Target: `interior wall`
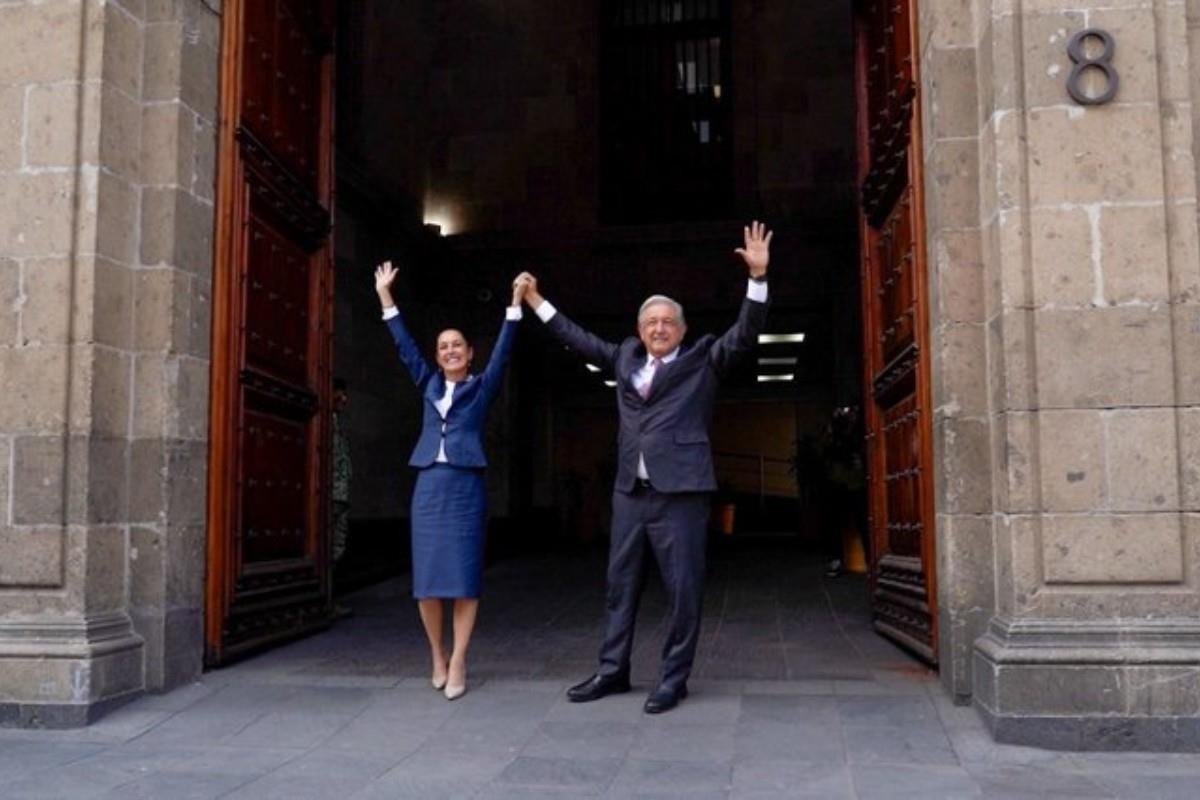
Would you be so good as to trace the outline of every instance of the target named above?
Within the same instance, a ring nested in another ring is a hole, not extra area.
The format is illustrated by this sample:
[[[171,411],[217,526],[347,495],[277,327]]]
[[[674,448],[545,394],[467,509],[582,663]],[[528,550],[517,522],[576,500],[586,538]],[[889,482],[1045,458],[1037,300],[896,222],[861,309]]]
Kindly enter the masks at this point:
[[[347,380],[350,402],[342,424],[350,442],[354,474],[351,486],[351,517],[356,520],[393,520],[406,515],[412,479],[404,465],[420,422],[417,395],[399,367],[389,335],[382,324],[371,272],[378,262],[391,258],[401,270],[395,293],[410,323],[420,328],[425,318],[424,304],[412,301],[421,289],[417,274],[430,259],[431,241],[423,229],[422,208],[430,138],[429,82],[420,78],[428,74],[435,49],[433,1],[427,0],[364,0],[342,6],[342,35],[338,71],[337,148],[338,199],[335,226],[336,281],[335,294],[335,375]]]
[[[589,231],[598,226],[599,60],[601,1],[585,0],[550,5],[456,0],[438,4],[435,32],[437,39],[429,84],[431,123],[436,132],[430,156],[427,208],[452,233],[492,231]],[[849,0],[817,4],[765,0],[732,4],[733,136],[736,206],[741,214],[764,214],[793,222],[849,227],[855,208],[851,17]]]

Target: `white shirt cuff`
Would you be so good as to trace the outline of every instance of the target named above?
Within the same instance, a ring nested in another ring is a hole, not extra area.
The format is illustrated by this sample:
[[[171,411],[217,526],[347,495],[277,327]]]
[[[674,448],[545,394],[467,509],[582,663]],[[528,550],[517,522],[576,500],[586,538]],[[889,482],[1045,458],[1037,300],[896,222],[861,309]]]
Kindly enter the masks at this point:
[[[748,282],[747,296],[750,300],[761,303],[767,302],[768,297],[768,284],[764,281],[756,281],[751,278]]]
[[[506,321],[518,321],[522,319],[523,315],[521,306],[517,305],[518,306],[510,306],[506,307],[506,315],[505,317]]]
[[[399,315],[398,309],[394,306],[389,306],[383,309],[382,319],[386,321]]]
[[[548,322],[556,315],[556,309],[548,300],[543,300],[542,304],[535,310],[536,315],[544,322]]]

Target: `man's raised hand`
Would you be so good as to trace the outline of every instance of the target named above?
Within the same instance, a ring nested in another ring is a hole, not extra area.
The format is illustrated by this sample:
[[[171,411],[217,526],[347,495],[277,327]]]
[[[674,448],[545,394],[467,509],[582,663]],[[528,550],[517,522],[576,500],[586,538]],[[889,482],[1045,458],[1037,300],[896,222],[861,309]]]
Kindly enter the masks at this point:
[[[389,259],[375,268],[375,288],[383,308],[388,308],[395,305],[391,295],[390,289],[398,273],[397,269],[393,267]]]
[[[744,247],[735,249],[735,253],[739,254],[745,262],[752,278],[761,278],[766,274],[769,261],[769,247],[773,233],[766,230],[764,225],[754,220],[749,227],[744,227]]]

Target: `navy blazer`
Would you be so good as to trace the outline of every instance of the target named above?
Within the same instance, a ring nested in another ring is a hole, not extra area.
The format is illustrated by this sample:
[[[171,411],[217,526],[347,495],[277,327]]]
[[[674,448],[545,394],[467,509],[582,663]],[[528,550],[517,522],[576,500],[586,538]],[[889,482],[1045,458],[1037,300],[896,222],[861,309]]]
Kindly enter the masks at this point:
[[[422,429],[409,461],[410,467],[427,468],[435,463],[441,441],[445,436],[445,452],[449,465],[482,469],[487,463],[483,448],[483,437],[487,412],[499,391],[519,320],[505,320],[487,366],[481,375],[469,375],[467,380],[455,384],[451,406],[444,421],[434,404],[445,395],[446,382],[441,370],[433,368],[423,356],[399,315],[386,320],[399,356],[423,396],[423,420]]]
[[[615,372],[619,414],[617,490],[628,493],[634,490],[639,452],[643,455],[652,485],[660,492],[705,492],[717,489],[709,432],[718,383],[737,358],[752,349],[766,321],[768,303],[744,299],[736,324],[719,337],[710,334],[681,349],[675,360],[658,367],[645,401],[633,386],[632,375],[646,364],[647,351],[639,339],[630,337],[618,344],[608,342],[581,328],[558,311],[547,323],[552,334],[593,363],[607,365]]]

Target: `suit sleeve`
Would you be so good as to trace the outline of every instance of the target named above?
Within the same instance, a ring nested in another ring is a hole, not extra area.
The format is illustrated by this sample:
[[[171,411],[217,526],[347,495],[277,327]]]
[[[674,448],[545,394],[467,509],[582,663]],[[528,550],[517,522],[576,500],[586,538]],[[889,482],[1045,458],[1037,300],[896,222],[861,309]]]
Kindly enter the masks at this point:
[[[752,350],[756,343],[758,334],[764,329],[767,316],[768,302],[762,302],[746,297],[742,303],[737,320],[734,325],[717,339],[709,353],[710,362],[719,375],[724,375],[737,360]]]
[[[387,319],[386,323],[394,341],[400,361],[407,369],[418,388],[423,388],[434,374],[434,370],[421,354],[418,346],[404,324],[401,315],[397,314]]]
[[[514,344],[516,332],[520,320],[519,316],[515,318],[507,318],[503,324],[487,365],[482,376],[484,387],[490,397],[495,395],[500,385]]]
[[[614,367],[619,349],[619,345],[607,341],[587,331],[558,311],[546,324],[553,335],[560,341],[581,355],[590,362],[600,366]]]

